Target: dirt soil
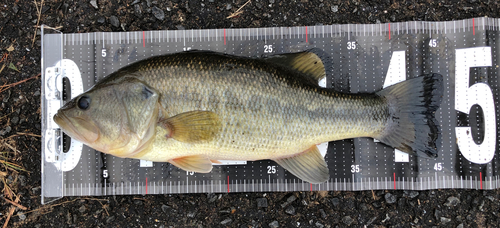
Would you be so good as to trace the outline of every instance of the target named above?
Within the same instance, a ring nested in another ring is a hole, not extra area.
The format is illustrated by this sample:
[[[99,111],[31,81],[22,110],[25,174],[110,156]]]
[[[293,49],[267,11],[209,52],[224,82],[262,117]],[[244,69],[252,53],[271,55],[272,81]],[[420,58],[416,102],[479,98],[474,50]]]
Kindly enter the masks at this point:
[[[355,23],[378,23],[412,21],[444,21],[486,16],[496,18],[500,17],[500,3],[489,0],[484,1],[472,0],[463,1],[449,0],[351,0],[347,1],[307,0],[255,0],[243,7],[241,15],[230,19],[226,19],[248,0],[175,0],[169,1],[147,0],[83,0],[79,1],[59,0],[44,0],[43,5],[37,0],[3,0],[0,6],[0,69],[0,130],[0,195],[0,224],[8,223],[5,227],[240,227],[405,227],[498,227],[500,223],[500,191],[457,190],[403,191],[319,192],[201,194],[161,195],[101,197],[66,197],[51,205],[40,205],[41,173],[40,58],[40,41],[39,30],[35,26],[43,24],[59,28],[63,33],[77,33],[103,31],[165,30],[188,29],[245,28],[283,26],[298,26]],[[19,207],[14,207],[12,202],[17,198]]]

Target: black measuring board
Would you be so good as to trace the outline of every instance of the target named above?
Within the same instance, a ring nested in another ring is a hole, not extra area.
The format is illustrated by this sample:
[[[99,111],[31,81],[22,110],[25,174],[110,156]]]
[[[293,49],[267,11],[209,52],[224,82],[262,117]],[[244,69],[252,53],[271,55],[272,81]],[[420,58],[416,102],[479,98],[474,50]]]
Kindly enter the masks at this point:
[[[299,180],[272,161],[266,160],[227,165],[215,165],[212,173],[202,174],[183,171],[167,163],[153,163],[132,159],[125,159],[103,154],[84,146],[76,166],[72,170],[63,171],[62,196],[132,194],[155,194],[221,192],[296,191],[389,189],[411,189],[415,190],[448,188],[494,189],[500,187],[500,155],[498,149],[500,120],[499,111],[499,70],[500,60],[497,55],[499,50],[500,20],[491,18],[476,18],[459,21],[439,22],[410,22],[383,24],[331,25],[319,26],[198,30],[115,32],[102,32],[79,34],[46,34],[44,38],[49,39],[53,36],[61,36],[62,58],[73,61],[78,67],[81,75],[83,90],[87,90],[97,81],[126,65],[153,56],[190,50],[209,50],[242,56],[259,57],[282,53],[296,52],[319,47],[331,56],[335,69],[326,79],[326,86],[342,91],[354,93],[375,92],[392,83],[430,73],[438,73],[444,76],[443,104],[435,113],[442,132],[437,143],[440,147],[438,159],[402,155],[391,148],[370,138],[360,138],[329,142],[325,157],[330,171],[330,180],[321,184],[311,184]],[[67,92],[72,85],[65,81],[64,87]],[[62,149],[70,147],[68,138]],[[50,67],[56,62],[52,61],[43,66]]]

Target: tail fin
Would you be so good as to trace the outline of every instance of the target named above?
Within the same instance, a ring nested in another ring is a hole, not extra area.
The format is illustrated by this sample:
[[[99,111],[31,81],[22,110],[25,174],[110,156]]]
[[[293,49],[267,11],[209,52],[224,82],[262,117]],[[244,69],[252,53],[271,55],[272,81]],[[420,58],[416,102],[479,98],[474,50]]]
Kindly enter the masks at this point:
[[[387,101],[389,109],[389,116],[388,123],[384,131],[376,137],[380,141],[404,152],[411,154],[418,155],[423,153],[433,158],[437,157],[437,150],[436,141],[440,133],[440,129],[435,116],[435,112],[439,107],[441,103],[443,90],[443,79],[442,75],[436,74],[428,74],[423,76],[407,80],[389,87],[377,93],[379,96],[384,97]]]

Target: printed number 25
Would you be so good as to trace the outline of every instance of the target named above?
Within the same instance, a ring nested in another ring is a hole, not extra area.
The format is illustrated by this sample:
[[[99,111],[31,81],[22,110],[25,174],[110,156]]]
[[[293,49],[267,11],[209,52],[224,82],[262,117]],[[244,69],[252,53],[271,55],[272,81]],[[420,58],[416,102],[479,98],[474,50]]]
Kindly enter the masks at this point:
[[[473,105],[478,105],[482,108],[484,117],[484,141],[480,144],[476,144],[472,137],[472,132],[470,127],[455,127],[458,147],[464,157],[471,162],[479,164],[489,163],[493,158],[495,153],[496,137],[496,127],[495,108],[492,91],[487,83],[477,83],[469,87],[470,67],[487,67],[492,65],[491,47],[475,47],[475,48],[456,49],[455,86],[455,107],[458,111],[469,114],[470,110]]]

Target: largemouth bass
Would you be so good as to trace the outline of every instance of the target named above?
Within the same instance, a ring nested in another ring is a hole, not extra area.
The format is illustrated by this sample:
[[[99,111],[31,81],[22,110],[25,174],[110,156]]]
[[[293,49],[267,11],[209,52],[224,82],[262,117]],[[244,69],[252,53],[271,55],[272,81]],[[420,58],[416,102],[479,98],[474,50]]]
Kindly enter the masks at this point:
[[[319,50],[314,49],[305,52],[277,55],[266,58],[247,58],[206,51],[192,51],[153,57],[131,64],[109,75],[87,91],[65,104],[54,117],[54,121],[70,136],[99,151],[120,157],[141,159],[159,162],[168,162],[184,170],[205,173],[212,171],[212,162],[219,160],[253,160],[271,159],[302,180],[312,183],[321,183],[329,179],[329,171],[326,163],[316,147],[319,143],[357,137],[371,137],[400,150],[412,154],[425,154],[431,157],[437,157],[436,140],[440,131],[434,115],[440,104],[442,93],[442,75],[430,74],[408,80],[371,94],[347,94],[318,86],[318,81],[324,77],[332,65],[329,58]]]

